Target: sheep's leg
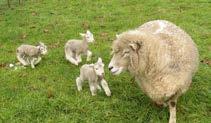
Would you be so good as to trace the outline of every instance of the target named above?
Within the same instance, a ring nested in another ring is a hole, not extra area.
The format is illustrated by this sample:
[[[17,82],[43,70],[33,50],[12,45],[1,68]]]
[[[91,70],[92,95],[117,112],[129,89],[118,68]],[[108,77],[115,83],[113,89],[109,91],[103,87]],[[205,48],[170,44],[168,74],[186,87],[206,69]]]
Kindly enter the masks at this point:
[[[170,114],[169,123],[176,123],[176,105],[178,96],[177,95],[174,97],[170,100],[169,100],[168,104],[169,106],[169,110]]]
[[[24,66],[28,65],[28,64],[24,58],[22,58],[20,54],[17,54],[17,58]]]
[[[81,91],[82,89],[83,80],[79,77],[77,77],[76,82],[77,87],[78,91]]]
[[[36,61],[35,60],[34,65],[38,64],[41,60],[43,58],[39,57],[38,57]]]
[[[101,85],[107,96],[111,96],[111,92],[106,81],[103,79],[101,81]]]
[[[95,83],[90,81],[89,82],[90,89],[92,96],[95,96],[97,91],[97,87]]]
[[[65,54],[67,60],[71,62],[72,64],[77,65],[78,65],[78,63],[74,58],[73,56],[75,55],[71,52]]]
[[[90,61],[92,56],[92,52],[89,50],[88,49],[86,55],[87,53],[87,60],[85,61]]]

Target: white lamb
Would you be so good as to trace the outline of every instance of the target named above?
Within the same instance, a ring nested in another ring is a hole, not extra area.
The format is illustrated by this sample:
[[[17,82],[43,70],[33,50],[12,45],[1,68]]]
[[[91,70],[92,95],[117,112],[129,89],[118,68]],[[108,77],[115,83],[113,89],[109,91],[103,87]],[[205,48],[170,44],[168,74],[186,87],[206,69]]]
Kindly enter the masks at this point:
[[[107,83],[105,79],[104,78],[104,65],[101,58],[98,58],[98,61],[94,64],[86,64],[81,67],[80,71],[80,75],[78,78],[77,76],[76,83],[78,91],[81,91],[82,89],[82,85],[84,81],[88,80],[90,88],[90,89],[92,96],[95,96],[97,91],[97,89],[101,90],[101,87],[102,86],[102,87],[105,92],[107,96],[111,96],[111,93]],[[101,86],[100,86],[100,84],[101,84]]]
[[[91,59],[92,53],[88,48],[88,43],[94,42],[94,38],[92,33],[88,30],[87,30],[86,34],[84,34],[80,33],[81,37],[82,35],[83,40],[72,39],[68,41],[65,45],[65,55],[66,59],[72,63],[72,64],[77,65],[82,61],[81,56],[82,55],[86,55],[87,57],[87,61],[90,61]]]
[[[47,53],[47,47],[44,43],[40,42],[38,46],[28,45],[26,45],[24,44],[18,47],[17,50],[16,55],[17,53],[17,58],[21,63],[22,64],[25,66],[31,65],[32,68],[35,68],[35,65],[39,63],[41,60],[42,55],[46,55]]]

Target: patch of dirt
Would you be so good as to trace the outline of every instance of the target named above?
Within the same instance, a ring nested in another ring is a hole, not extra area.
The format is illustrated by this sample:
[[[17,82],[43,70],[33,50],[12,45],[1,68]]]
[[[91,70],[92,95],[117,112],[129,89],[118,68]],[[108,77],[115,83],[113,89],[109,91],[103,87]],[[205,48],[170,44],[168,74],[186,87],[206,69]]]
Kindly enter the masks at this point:
[[[47,97],[49,98],[53,98],[54,97],[54,93],[52,88],[50,86],[47,90]]]
[[[4,68],[8,65],[6,63],[0,63],[0,68]]]
[[[26,39],[27,35],[24,33],[20,35],[20,39]]]
[[[87,22],[83,22],[82,24],[82,28],[85,30],[89,29],[90,27],[89,23]]]
[[[209,45],[208,47],[208,51],[209,49],[211,52],[211,45]]]
[[[99,35],[102,37],[108,37],[108,33],[104,32],[103,32]]]
[[[48,46],[50,48],[58,48],[59,47],[61,43],[59,42],[55,42],[57,43],[53,43]]]
[[[211,66],[211,59],[205,58],[199,62],[202,62],[200,63],[206,64],[210,66]]]

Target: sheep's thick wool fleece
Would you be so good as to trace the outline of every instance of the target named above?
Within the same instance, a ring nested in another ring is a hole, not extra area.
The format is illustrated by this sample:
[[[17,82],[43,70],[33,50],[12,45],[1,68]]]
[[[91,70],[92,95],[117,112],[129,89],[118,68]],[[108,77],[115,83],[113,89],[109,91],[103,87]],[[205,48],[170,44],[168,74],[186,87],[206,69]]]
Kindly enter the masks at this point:
[[[198,51],[195,44],[189,35],[181,29],[172,23],[167,21],[161,20],[157,20],[155,21],[151,21],[141,26],[135,30],[122,33],[119,37],[121,41],[113,44],[121,46],[123,48],[133,41],[138,41],[142,43],[142,47],[140,49],[138,53],[138,66],[134,69],[133,67],[129,68],[130,72],[135,74],[138,83],[143,90],[150,98],[156,102],[162,103],[170,98],[176,94],[180,95],[186,91],[189,87],[192,81],[192,77],[196,71],[198,66]],[[138,70],[138,73],[133,71]],[[133,35],[130,34],[133,33]]]

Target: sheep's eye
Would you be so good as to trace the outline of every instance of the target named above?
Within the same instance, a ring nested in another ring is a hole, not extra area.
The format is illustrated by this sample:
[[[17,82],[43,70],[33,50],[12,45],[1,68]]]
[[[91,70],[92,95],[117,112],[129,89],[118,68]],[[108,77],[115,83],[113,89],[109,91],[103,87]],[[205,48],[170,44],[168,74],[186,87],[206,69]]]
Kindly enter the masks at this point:
[[[98,68],[94,68],[97,70],[98,70]]]

